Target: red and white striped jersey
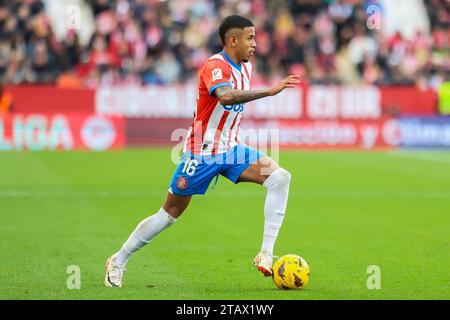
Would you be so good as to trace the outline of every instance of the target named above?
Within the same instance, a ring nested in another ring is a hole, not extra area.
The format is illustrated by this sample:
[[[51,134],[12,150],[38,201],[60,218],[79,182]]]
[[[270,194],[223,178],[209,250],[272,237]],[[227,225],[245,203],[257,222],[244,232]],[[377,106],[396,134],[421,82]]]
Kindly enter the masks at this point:
[[[237,90],[249,90],[251,77],[252,67],[250,62],[242,62],[239,66],[229,58],[224,51],[223,51],[209,58],[201,70],[200,74],[199,91],[197,101],[197,107],[194,116],[194,120],[188,131],[186,140],[183,152],[189,151],[194,154],[201,155],[211,155],[225,153],[236,145],[240,143],[238,137],[240,123],[245,104],[223,106],[215,95],[215,89],[222,86],[230,86]]]

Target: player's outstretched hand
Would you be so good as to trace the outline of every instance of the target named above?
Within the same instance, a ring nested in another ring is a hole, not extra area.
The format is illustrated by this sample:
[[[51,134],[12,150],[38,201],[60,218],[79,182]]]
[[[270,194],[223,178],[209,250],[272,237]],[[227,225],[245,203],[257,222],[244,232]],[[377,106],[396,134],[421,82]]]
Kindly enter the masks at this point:
[[[270,89],[270,93],[272,96],[277,94],[283,90],[287,88],[293,88],[298,85],[301,81],[301,76],[299,75],[290,75],[281,81],[276,85]]]

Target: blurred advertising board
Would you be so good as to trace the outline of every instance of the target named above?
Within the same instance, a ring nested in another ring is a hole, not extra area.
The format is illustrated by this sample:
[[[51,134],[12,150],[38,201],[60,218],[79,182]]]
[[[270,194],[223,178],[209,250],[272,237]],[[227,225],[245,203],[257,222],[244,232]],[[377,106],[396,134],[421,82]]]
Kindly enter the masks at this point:
[[[14,112],[23,114],[36,113],[44,114],[67,113],[94,113],[95,90],[89,89],[64,89],[53,86],[37,85],[25,85],[21,86],[9,86],[5,88],[12,96],[14,107]]]
[[[295,90],[286,90],[275,96],[253,101],[245,104],[245,117],[253,119],[290,119],[294,120],[307,119],[377,119],[382,115],[380,92],[377,87],[335,87],[313,86],[308,88],[299,88]],[[164,87],[143,87],[99,88],[96,93],[95,104],[96,113],[101,115],[146,118],[186,118],[191,119],[193,115],[197,96],[197,87],[192,85]]]
[[[95,90],[87,89],[61,89],[49,86],[30,86],[6,87],[11,95],[14,106],[11,113],[0,115],[0,150],[106,150],[131,146],[174,145],[184,136],[192,121],[197,91],[196,84],[188,84],[168,87],[159,86],[145,87],[135,86],[99,88]],[[307,148],[356,149],[369,150],[379,148],[415,147],[448,148],[450,144],[450,117],[438,117],[437,92],[410,87],[376,87],[370,86],[352,87],[318,86],[302,86],[295,90],[287,90],[276,96],[258,100],[246,104],[240,133],[250,132],[250,140],[255,138],[254,129],[263,135],[276,130],[277,142],[281,148]]]
[[[422,116],[438,114],[438,97],[437,92],[430,90],[423,90],[413,87],[386,87],[364,86],[355,87],[347,86],[315,86],[302,86],[297,89],[286,90],[275,96],[253,101],[245,104],[245,118],[249,119],[286,120],[373,120],[382,118],[386,116]],[[16,86],[7,87],[7,91],[12,95],[14,106],[14,112],[23,114],[34,113],[94,113],[105,116],[116,116],[130,118],[145,118],[162,119],[166,118],[181,119],[192,119],[194,113],[197,97],[197,85],[190,83],[185,85],[163,86],[137,86],[101,87],[95,90],[87,89],[65,89],[48,86]],[[260,86],[254,85],[255,90]]]
[[[450,148],[450,116],[443,116],[441,117],[431,117],[409,118],[401,118],[397,120],[400,139],[399,144],[401,147],[412,148]]]
[[[354,87],[348,86],[325,86],[316,85],[300,87],[296,90],[286,90],[275,96],[253,101],[245,104],[245,117],[251,119],[317,120],[370,120],[379,119],[387,115],[392,116],[405,115],[418,116],[436,114],[438,110],[437,104],[438,100],[436,92],[429,90],[420,90],[414,87],[387,87],[365,86]],[[182,118],[191,119],[194,113],[197,96],[197,86],[192,84],[178,86],[124,87],[117,88],[107,87],[97,89],[95,97],[95,109],[97,114],[112,116],[120,116],[132,118]],[[260,86],[254,86],[255,90]]]
[[[350,120],[344,121],[320,120],[322,121],[313,120],[291,121],[286,120],[276,121],[247,121],[243,122],[240,132],[242,141],[246,138],[241,136],[246,134],[252,130],[260,131],[259,137],[267,134],[268,137],[276,137],[281,148],[306,148],[323,149],[327,148],[336,149],[359,149],[368,150],[378,148],[394,148],[398,146],[399,139],[398,134],[398,128],[395,120],[389,119],[381,119],[377,120]],[[250,138],[249,143],[256,144]],[[254,134],[250,136],[258,136]]]
[[[124,121],[120,118],[114,118],[102,117],[92,114],[10,114],[0,117],[0,151],[27,150],[33,151],[56,150],[84,150],[101,151],[125,147],[125,138]]]
[[[369,120],[349,121],[244,121],[240,132],[245,132],[254,129],[261,131],[268,132],[267,136],[271,136],[270,131],[277,132],[280,147],[305,148],[319,148],[358,149],[367,150],[379,148],[450,148],[450,116],[444,117],[416,117],[388,118],[370,121]]]

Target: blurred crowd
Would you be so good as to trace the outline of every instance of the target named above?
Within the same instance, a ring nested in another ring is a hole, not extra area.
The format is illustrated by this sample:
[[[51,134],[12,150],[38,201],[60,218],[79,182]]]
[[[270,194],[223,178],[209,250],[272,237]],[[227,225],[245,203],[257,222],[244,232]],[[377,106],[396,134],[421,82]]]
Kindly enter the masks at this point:
[[[82,46],[76,29],[69,29],[63,40],[57,40],[44,4],[41,0],[1,0],[0,5],[0,76],[3,83],[55,83],[61,86],[94,87],[101,85],[130,84],[177,84],[197,79],[198,70],[209,56],[221,50],[222,46],[217,31],[220,22],[226,15],[237,14],[247,16],[255,23],[256,29],[257,52],[254,58],[255,70],[253,81],[260,83],[272,83],[291,73],[304,74],[311,84],[405,84],[436,88],[444,81],[450,80],[450,6],[448,0],[424,0],[430,21],[430,37],[418,31],[414,39],[406,39],[399,33],[386,37],[378,30],[368,30],[367,25],[366,1],[360,0],[169,0],[85,0],[84,4],[91,7],[95,20],[95,29],[89,42]]]

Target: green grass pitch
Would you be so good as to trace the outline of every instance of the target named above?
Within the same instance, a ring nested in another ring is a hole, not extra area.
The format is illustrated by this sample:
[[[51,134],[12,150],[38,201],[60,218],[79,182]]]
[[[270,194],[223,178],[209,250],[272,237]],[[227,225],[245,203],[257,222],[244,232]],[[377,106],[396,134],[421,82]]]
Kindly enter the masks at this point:
[[[450,299],[450,152],[323,152],[287,151],[280,154],[280,163],[293,174],[287,212],[275,249],[275,255],[294,253],[306,259],[311,269],[311,281],[303,291],[279,291],[269,278],[265,278],[253,268],[252,261],[262,243],[264,188],[253,184],[234,184],[220,177],[218,185],[205,196],[194,197],[189,208],[176,224],[161,234],[129,261],[122,289],[103,287],[104,265],[108,256],[119,248],[139,221],[158,210],[166,194],[169,181],[175,166],[170,159],[170,149],[133,149],[124,151],[97,153],[78,152],[0,153],[0,299],[297,299]],[[73,265],[79,266],[81,273],[81,289],[67,289],[67,268]],[[372,265],[380,266],[381,289],[367,289],[368,269]]]

